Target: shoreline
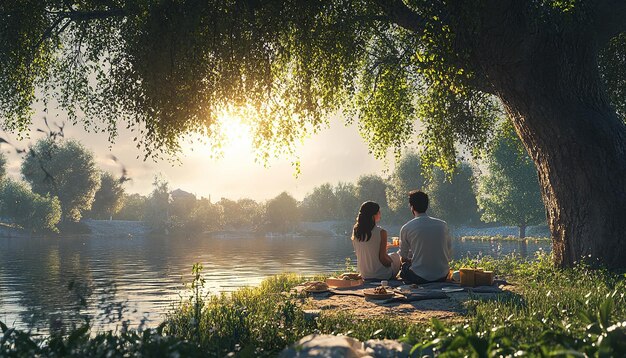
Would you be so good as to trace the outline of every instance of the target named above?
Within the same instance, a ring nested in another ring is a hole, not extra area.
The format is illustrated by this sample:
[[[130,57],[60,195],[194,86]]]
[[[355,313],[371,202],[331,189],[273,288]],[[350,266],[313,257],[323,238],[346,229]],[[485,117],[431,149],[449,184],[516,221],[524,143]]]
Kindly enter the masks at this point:
[[[456,297],[457,313],[449,316],[436,316],[429,321],[409,319],[392,315],[406,310],[400,306],[392,307],[374,303],[381,311],[381,315],[355,315],[351,309],[330,307],[316,312],[307,309],[307,302],[317,299],[312,296],[288,294],[291,289],[313,277],[290,274],[283,274],[269,277],[256,287],[240,289],[229,295],[202,296],[190,291],[192,297],[174,308],[159,326],[153,329],[90,333],[89,327],[79,327],[60,336],[35,337],[23,332],[8,332],[9,327],[1,326],[7,343],[0,347],[0,354],[20,356],[58,354],[61,346],[80,355],[91,355],[97,347],[119,355],[146,354],[146,349],[192,357],[209,356],[290,356],[290,352],[305,352],[309,349],[321,349],[329,354],[343,348],[342,340],[353,342],[357,351],[379,343],[390,349],[373,357],[389,356],[389,352],[408,358],[408,349],[415,349],[419,356],[445,352],[461,356],[472,355],[479,351],[486,355],[511,355],[518,351],[528,355],[562,352],[563,344],[570,342],[570,352],[594,357],[600,349],[610,356],[621,356],[626,350],[625,342],[620,337],[626,335],[626,312],[626,297],[616,294],[626,289],[626,278],[621,275],[577,267],[570,269],[553,268],[549,255],[544,255],[531,262],[520,261],[512,258],[496,259],[485,258],[472,262],[507,277],[513,285],[505,299],[469,295]],[[428,312],[435,302],[421,301],[422,307],[416,310]],[[50,340],[61,340],[62,344],[52,344]],[[202,281],[193,281],[201,287]],[[351,308],[360,306],[356,301]]]
[[[72,235],[85,235],[99,237],[150,236],[154,235],[163,236],[170,236],[174,234],[192,234],[188,232],[180,232],[169,234],[154,234],[140,221],[108,220],[101,220],[87,219],[77,223],[76,227],[80,226],[80,230],[71,230],[59,233],[33,234],[26,230],[13,227],[7,224],[0,224],[0,237],[15,238],[21,238],[58,237]],[[264,236],[269,237],[313,237],[318,236],[349,237],[351,224],[345,221],[326,221],[324,222],[301,222],[297,231],[284,233],[274,232],[260,232],[252,230],[223,230],[192,233],[199,236],[226,238],[239,236],[250,237]],[[451,227],[451,232],[455,238],[463,240],[494,241],[522,241],[526,240],[537,241],[549,240],[550,236],[546,226],[532,226],[527,229],[528,235],[524,240],[517,237],[517,227],[500,226],[480,227]],[[384,226],[390,237],[399,235],[401,225]]]

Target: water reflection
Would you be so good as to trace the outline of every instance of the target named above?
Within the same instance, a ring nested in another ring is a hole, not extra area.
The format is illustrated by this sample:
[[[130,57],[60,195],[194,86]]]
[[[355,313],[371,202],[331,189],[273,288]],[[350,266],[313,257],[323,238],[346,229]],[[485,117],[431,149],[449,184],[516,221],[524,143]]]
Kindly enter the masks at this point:
[[[109,329],[119,325],[121,320],[129,320],[133,327],[145,319],[149,325],[157,324],[174,303],[180,299],[183,281],[189,281],[191,265],[195,262],[203,263],[207,289],[211,292],[230,291],[243,286],[257,284],[267,276],[283,272],[309,274],[342,270],[346,257],[355,259],[349,238],[318,237],[196,237],[183,236],[170,238],[156,237],[68,237],[60,239],[30,239],[0,238],[0,320],[17,327],[43,330],[60,323],[81,323],[88,317],[99,329]],[[455,259],[465,256],[488,255],[497,256],[513,252],[529,255],[540,249],[549,250],[549,244],[545,242],[527,244],[514,241],[495,242],[485,241],[454,241],[453,248]]]

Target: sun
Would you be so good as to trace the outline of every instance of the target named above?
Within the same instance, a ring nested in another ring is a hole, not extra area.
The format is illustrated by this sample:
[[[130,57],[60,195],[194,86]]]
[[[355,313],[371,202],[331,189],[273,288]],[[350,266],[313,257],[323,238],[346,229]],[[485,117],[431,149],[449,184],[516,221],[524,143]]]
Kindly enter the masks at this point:
[[[223,112],[218,118],[218,126],[222,143],[222,149],[224,152],[231,151],[250,150],[252,145],[251,126],[239,115],[227,112]]]
[[[249,123],[243,116],[238,113],[226,111],[222,111],[217,118],[213,128],[214,134],[211,138],[206,138],[199,134],[194,134],[189,137],[189,144],[184,147],[183,152],[185,156],[206,156],[207,154],[214,159],[224,159],[245,158],[250,156],[253,151],[253,142],[252,129]]]

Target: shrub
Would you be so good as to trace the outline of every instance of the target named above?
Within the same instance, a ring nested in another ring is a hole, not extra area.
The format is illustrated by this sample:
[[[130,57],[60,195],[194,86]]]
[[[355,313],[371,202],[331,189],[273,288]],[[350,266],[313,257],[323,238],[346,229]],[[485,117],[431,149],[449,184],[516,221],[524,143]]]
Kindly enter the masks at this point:
[[[31,191],[24,184],[10,180],[3,181],[1,190],[0,211],[2,215],[10,219],[16,224],[23,228],[38,232],[43,231],[57,231],[56,225],[58,224],[61,218],[61,206],[58,198],[54,197],[42,196]]]

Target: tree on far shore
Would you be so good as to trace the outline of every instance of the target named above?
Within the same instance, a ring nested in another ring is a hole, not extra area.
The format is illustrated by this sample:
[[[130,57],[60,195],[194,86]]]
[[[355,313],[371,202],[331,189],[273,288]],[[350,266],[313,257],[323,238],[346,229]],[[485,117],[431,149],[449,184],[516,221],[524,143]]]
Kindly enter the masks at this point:
[[[171,199],[170,195],[168,182],[159,176],[155,176],[153,183],[153,190],[146,200],[145,211],[143,220],[150,229],[158,233],[168,233],[171,228],[169,209]]]
[[[507,225],[519,226],[519,237],[524,239],[527,226],[540,224],[546,221],[544,205],[541,198],[536,169],[531,160],[510,128],[506,125],[502,132],[495,141],[486,158],[488,173],[480,177],[478,183],[478,204],[482,212],[483,220],[489,222],[500,222]]]
[[[222,208],[223,218],[223,225],[225,229],[232,230],[256,230],[260,226],[262,221],[261,217],[263,216],[262,211],[263,211],[262,204],[248,198],[243,198],[236,201],[222,197],[216,204]]]
[[[195,206],[190,214],[185,226],[185,230],[192,232],[196,232],[215,231],[223,228],[224,216],[223,208],[219,205],[215,203],[211,203],[207,198],[201,198],[195,202]]]
[[[337,215],[340,220],[346,220],[350,221],[354,220],[358,213],[361,203],[358,198],[356,185],[351,183],[339,182],[334,188],[334,192],[337,203]]]
[[[56,141],[51,138],[39,139],[34,146],[29,149],[21,167],[21,172],[24,178],[31,186],[34,193],[44,196],[58,197],[62,211],[62,222],[68,221],[79,222],[83,212],[90,210],[96,193],[100,185],[100,176],[92,153],[76,140],[64,140]]]
[[[124,194],[122,201],[124,202],[121,208],[118,213],[114,215],[115,219],[120,220],[139,221],[143,221],[146,209],[146,202],[147,198],[145,196],[135,193],[133,194]]]
[[[398,162],[390,178],[389,184],[386,191],[390,209],[395,213],[396,218],[401,221],[405,221],[411,219],[411,213],[408,207],[408,193],[412,190],[425,190],[426,180],[422,173],[421,159],[415,152],[409,152],[402,156]]]
[[[124,199],[125,193],[121,182],[110,173],[106,172],[102,172],[100,176],[100,186],[98,190],[95,194],[93,203],[90,212],[87,214],[91,217],[98,219],[112,219],[113,215],[117,214],[124,204]]]
[[[386,210],[388,207],[388,203],[386,191],[387,189],[387,184],[384,179],[377,175],[363,175],[357,180],[356,187],[356,196],[360,202],[359,205],[366,201],[373,201],[379,204],[382,210]]]
[[[57,232],[58,230],[56,226],[60,222],[62,213],[60,202],[57,197],[43,196],[33,192],[24,184],[10,179],[6,179],[0,183],[0,216],[10,219],[16,224],[25,229],[35,232],[44,232],[48,231]]]
[[[307,194],[302,201],[300,206],[302,218],[303,221],[321,221],[338,220],[338,201],[336,196],[330,183],[325,183],[314,188],[312,192]]]
[[[441,169],[434,169],[433,173],[426,190],[431,200],[430,210],[432,214],[444,220],[449,224],[454,226],[463,225],[474,225],[479,223],[480,219],[474,185],[474,178],[472,168],[468,163],[462,162],[456,170],[451,175],[447,175]]]
[[[288,193],[284,192],[274,198],[269,200],[266,205],[266,210],[265,214],[266,222],[266,232],[287,232],[295,230],[297,225],[300,220],[300,214],[298,208],[298,201]]]

